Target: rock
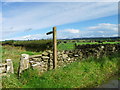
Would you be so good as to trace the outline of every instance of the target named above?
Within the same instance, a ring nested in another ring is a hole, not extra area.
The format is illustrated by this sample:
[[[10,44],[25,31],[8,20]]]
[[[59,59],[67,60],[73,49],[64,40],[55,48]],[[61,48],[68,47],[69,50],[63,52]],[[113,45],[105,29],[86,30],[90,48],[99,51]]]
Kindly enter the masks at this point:
[[[58,55],[62,54],[60,53],[62,52],[57,52]]]
[[[102,50],[104,47],[105,46],[101,46]]]
[[[29,55],[27,54],[22,54],[20,60],[19,71],[19,75],[20,77],[20,73],[24,70],[29,68],[30,67],[29,64]]]
[[[50,54],[49,57],[52,58],[53,58],[53,54]]]
[[[29,61],[29,62],[31,65],[35,63],[35,61]]]
[[[75,54],[74,57],[78,57],[80,55]]]
[[[3,73],[7,72],[6,71],[6,68],[4,67],[0,67],[0,74]]]
[[[31,58],[35,61],[38,61],[38,58]]]
[[[67,58],[69,56],[66,54],[62,54],[63,59]]]
[[[45,59],[49,59],[49,57],[47,56],[42,56],[43,61]]]
[[[53,52],[54,51],[48,50],[45,52],[52,54]]]
[[[6,73],[14,73],[14,71],[13,64],[11,59],[6,59],[7,66],[6,71]]]
[[[41,54],[39,55],[35,55],[29,56],[29,59],[35,58],[39,58],[43,55]]]
[[[49,53],[48,52],[44,52],[43,51],[42,56],[48,56]]]
[[[113,48],[113,52],[114,52],[116,48],[114,46]]]
[[[72,59],[68,58],[67,60],[70,61]]]
[[[33,64],[32,67],[34,69],[38,69],[38,71],[41,67],[41,66],[37,64]]]
[[[32,58],[32,61],[37,61],[35,62],[39,61],[43,61],[42,60],[41,58]]]

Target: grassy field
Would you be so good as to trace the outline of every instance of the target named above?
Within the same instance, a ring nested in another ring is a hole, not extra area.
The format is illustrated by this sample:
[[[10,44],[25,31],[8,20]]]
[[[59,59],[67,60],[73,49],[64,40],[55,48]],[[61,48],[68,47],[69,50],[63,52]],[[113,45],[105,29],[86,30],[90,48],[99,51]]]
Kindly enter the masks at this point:
[[[74,50],[75,48],[75,44],[78,45],[82,45],[91,44],[89,45],[96,44],[102,44],[103,43],[94,42],[79,42],[77,43],[73,42],[70,42],[66,43],[60,43],[58,46],[58,50]],[[118,44],[119,43],[120,45],[120,42],[103,42],[104,45],[105,44]]]
[[[22,77],[22,78],[26,79],[26,77],[28,81],[25,82],[29,82],[22,87],[29,88],[27,87],[34,88],[32,87],[47,88],[83,88],[90,87],[88,88],[96,87],[101,84],[106,80],[112,75],[118,71],[118,62],[117,64],[118,59],[116,58],[111,58],[105,57],[101,59],[99,59],[96,61],[95,62],[93,58],[86,59],[88,60],[81,62],[76,62],[69,65],[65,67],[54,70],[47,72],[40,76],[38,77],[34,76],[32,77],[34,78],[28,79],[31,78],[26,76],[30,74],[27,72],[26,71]]]
[[[52,49],[53,43],[52,45],[52,40],[35,40],[21,41],[16,41],[11,40],[7,41],[4,41],[3,44],[7,44],[15,46],[20,46],[24,47],[25,50],[34,52],[38,52],[50,49]],[[74,50],[75,49],[75,45],[80,45],[91,44],[89,45],[94,44],[115,44],[119,43],[120,45],[120,42],[117,42],[113,41],[109,42],[101,41],[102,43],[97,42],[99,41],[94,42],[90,42],[90,40],[85,40],[87,41],[83,40],[57,40],[58,44],[58,50]],[[60,42],[62,43],[59,43]]]
[[[19,62],[21,52],[22,53],[28,53],[32,55],[33,54],[38,54],[42,52],[33,52],[27,51],[23,48],[18,47],[4,46],[2,51],[3,55],[3,63],[5,59],[10,58],[12,59],[14,64],[15,74],[13,74],[9,77],[4,76],[3,79],[3,88],[81,88],[92,87],[96,87],[116,73],[120,71],[117,70],[119,70],[118,66],[120,62],[120,54],[114,54],[113,56],[109,56],[97,59],[93,57],[87,58],[89,59],[82,60],[82,62],[75,62],[64,67],[61,67],[55,70],[52,70],[39,75],[39,71],[30,69],[24,72],[22,76],[19,78],[18,79],[17,73]]]
[[[75,43],[69,42],[71,43],[62,43],[58,45],[58,50],[74,50],[75,48]]]

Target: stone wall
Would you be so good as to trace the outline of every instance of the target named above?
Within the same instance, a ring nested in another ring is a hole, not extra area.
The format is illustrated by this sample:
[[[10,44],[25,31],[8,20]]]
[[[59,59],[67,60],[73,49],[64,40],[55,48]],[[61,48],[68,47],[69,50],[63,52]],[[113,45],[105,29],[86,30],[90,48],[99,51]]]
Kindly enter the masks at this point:
[[[77,49],[70,51],[72,50],[68,51],[59,51],[57,52],[58,56],[57,63],[58,66],[56,67],[65,66],[67,64],[77,61],[81,61],[84,58],[86,58],[90,56],[94,56],[94,57],[98,58],[104,55],[111,55],[112,53],[120,51],[120,44],[101,44],[97,45],[80,45],[75,48]],[[24,70],[30,67],[32,67],[33,69],[37,69],[41,72],[47,71],[53,69],[53,52],[49,50],[46,50],[48,51],[44,51],[41,55],[36,55],[28,56],[27,53],[25,57],[25,54],[20,56],[24,57],[23,58],[21,62],[24,64],[25,63],[27,63],[27,65],[23,65],[19,64],[21,65],[20,69],[21,68],[23,69],[19,70],[21,74],[22,70]],[[29,60],[28,58],[29,56]],[[24,68],[25,66],[25,69]]]
[[[13,63],[11,59],[6,59],[6,63],[0,63],[0,76],[3,76],[9,73],[14,73]]]

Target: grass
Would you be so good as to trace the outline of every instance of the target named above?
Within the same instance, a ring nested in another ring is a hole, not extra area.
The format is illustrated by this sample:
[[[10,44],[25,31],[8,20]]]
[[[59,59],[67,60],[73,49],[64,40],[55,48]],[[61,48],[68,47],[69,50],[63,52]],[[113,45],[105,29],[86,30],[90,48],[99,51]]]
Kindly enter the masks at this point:
[[[75,48],[75,43],[71,43],[73,42],[69,43],[62,43],[58,45],[58,50],[74,50]]]
[[[14,67],[15,67],[14,70],[16,74],[19,66],[20,58],[21,53],[22,54],[26,54],[33,55],[37,54],[37,55],[41,53],[42,52],[35,52],[27,51],[23,48],[21,47],[17,47],[6,45],[7,46],[3,46],[1,50],[2,52],[2,62],[4,63],[6,59],[12,59]]]
[[[27,80],[25,85],[22,86],[25,88],[35,88],[33,87],[42,88],[83,88],[90,87],[88,88],[96,87],[101,84],[106,80],[112,75],[118,72],[118,61],[120,58],[110,57],[104,57],[100,59],[96,59],[96,62],[95,59],[92,57],[88,59],[81,62],[75,62],[65,67],[58,68],[58,69],[46,72],[43,75],[39,76],[34,76],[31,78],[27,76],[28,74],[29,76],[30,72],[25,72],[22,76],[22,80],[23,78]]]
[[[113,75],[118,72],[119,68],[118,67],[120,62],[120,58],[119,54],[115,54],[112,56],[107,56],[97,59],[93,57],[89,57],[88,59],[84,59],[80,62],[75,62],[68,65],[67,66],[58,68],[55,70],[48,71],[40,75],[39,76],[39,72],[36,70],[29,69],[24,72],[20,78],[18,78],[17,74],[17,70],[20,56],[18,56],[22,53],[26,52],[34,54],[36,52],[29,52],[25,50],[23,49],[25,48],[6,46],[4,46],[2,51],[3,55],[3,59],[11,58],[12,59],[14,64],[15,74],[11,74],[10,77],[5,76],[2,78],[3,82],[3,88],[77,88],[96,87],[101,84],[106,80],[110,78]]]
[[[7,40],[5,41],[3,41],[2,44],[4,45],[8,44],[6,45],[20,46],[24,47],[27,51],[36,51],[37,52],[46,50],[52,47],[52,40],[31,40],[23,41],[25,40],[21,41]]]
[[[22,46],[23,47],[28,51],[32,51],[30,52],[25,52],[31,55],[35,54],[35,52],[38,52],[50,49],[52,49],[53,46],[52,41],[53,40],[33,40],[23,41],[19,41],[7,40],[9,41],[5,41],[1,43],[6,44],[17,46]],[[83,40],[56,40],[59,42],[63,42],[59,44],[58,45],[58,50],[74,50],[75,48],[75,44],[78,45],[93,44],[101,44],[103,43],[94,42],[90,42],[90,40],[85,40],[87,41]],[[120,42],[116,42],[110,41],[112,42],[108,42],[100,41],[104,43],[102,44],[115,44],[119,43],[120,45]],[[67,43],[64,43],[65,42]],[[78,43],[75,43],[76,42]]]
[[[88,44],[98,44],[98,42],[82,42],[78,43],[75,44],[79,45]]]
[[[62,43],[58,45],[58,50],[74,50],[75,49],[75,42]],[[90,44],[91,45],[91,44],[100,44],[100,43],[97,42],[78,42],[78,43],[76,43],[76,45],[86,45],[86,44]],[[120,44],[120,42],[103,42],[103,44],[118,44],[119,43]],[[102,43],[101,44],[102,44]]]

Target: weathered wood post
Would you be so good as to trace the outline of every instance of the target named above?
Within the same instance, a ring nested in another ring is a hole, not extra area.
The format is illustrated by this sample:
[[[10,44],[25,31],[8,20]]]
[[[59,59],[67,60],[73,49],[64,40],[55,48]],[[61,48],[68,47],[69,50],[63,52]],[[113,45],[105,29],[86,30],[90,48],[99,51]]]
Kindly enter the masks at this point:
[[[46,33],[48,35],[53,33],[53,69],[56,69],[57,65],[57,41],[56,37],[57,39],[56,31],[56,27],[53,27],[53,31]]]
[[[56,27],[53,27],[53,41],[54,45],[52,46],[54,46],[53,51],[53,68],[56,69],[57,65],[57,42],[56,35],[57,37],[56,32]]]

